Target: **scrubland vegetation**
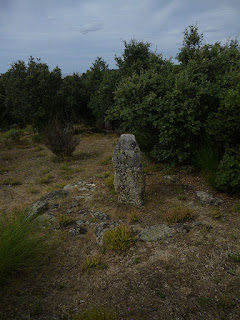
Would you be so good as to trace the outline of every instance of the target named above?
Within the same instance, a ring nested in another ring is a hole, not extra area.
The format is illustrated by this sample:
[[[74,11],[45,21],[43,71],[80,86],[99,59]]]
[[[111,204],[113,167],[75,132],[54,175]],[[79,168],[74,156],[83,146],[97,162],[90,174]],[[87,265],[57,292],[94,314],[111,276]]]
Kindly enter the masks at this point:
[[[44,273],[51,280],[45,280],[40,290],[56,290],[58,294],[66,291],[65,298],[75,295],[71,305],[82,303],[74,287],[76,281],[71,282],[68,278],[68,272],[74,280],[80,275],[87,293],[81,291],[81,297],[87,301],[84,307],[89,306],[88,298],[92,293],[94,305],[81,313],[67,310],[67,314],[75,315],[75,319],[123,319],[110,308],[99,305],[99,291],[106,300],[113,298],[116,306],[124,305],[126,310],[122,313],[128,318],[147,319],[150,308],[141,305],[142,297],[161,304],[161,310],[171,310],[172,314],[187,316],[186,303],[193,314],[203,315],[212,319],[218,314],[220,319],[227,319],[228,315],[237,320],[239,297],[239,231],[236,224],[239,219],[240,206],[238,198],[240,187],[240,49],[237,40],[230,40],[226,43],[205,44],[196,26],[189,26],[184,32],[183,44],[177,55],[178,65],[151,50],[151,43],[134,40],[124,43],[123,56],[115,57],[117,68],[112,71],[102,58],[97,58],[90,69],[81,75],[77,74],[63,78],[58,67],[50,72],[46,63],[30,57],[27,64],[22,61],[15,62],[7,72],[0,77],[0,144],[2,151],[0,170],[0,187],[4,194],[1,199],[9,201],[0,213],[0,286],[4,291],[14,278],[20,275],[20,283],[15,286],[30,301],[32,292],[39,292],[38,287],[27,291],[21,281],[21,276],[38,273],[52,251],[53,244],[48,232],[39,228],[32,219],[28,219],[24,210],[12,210],[12,202],[16,201],[16,207],[33,202],[48,191],[59,190],[78,179],[94,179],[99,188],[96,193],[97,205],[102,210],[108,210],[112,218],[120,219],[122,223],[105,233],[103,246],[96,252],[96,243],[87,239],[70,240],[64,233],[77,220],[66,212],[70,203],[60,203],[57,218],[61,235],[66,243],[61,243],[55,263]],[[117,206],[117,198],[114,188],[114,177],[111,162],[111,153],[117,138],[113,131],[134,133],[144,155],[144,171],[147,178],[147,184],[144,209]],[[167,240],[159,245],[142,244],[136,241],[134,230],[156,223],[189,223],[203,216],[204,222],[197,225],[198,229],[180,239],[177,245],[173,240]],[[204,178],[209,188],[215,192],[222,192],[225,202],[223,208],[196,206],[189,207],[188,200],[194,200],[192,191],[163,180],[163,174],[177,174],[179,181],[185,182],[182,172],[186,173],[187,167],[191,169],[188,177],[196,190],[203,184],[196,175]],[[41,296],[29,309],[29,318],[34,319],[44,313],[39,303],[44,300]],[[92,133],[97,129],[114,133],[109,137]],[[127,297],[133,293],[134,286],[134,296],[139,303],[132,312],[133,301]],[[202,281],[192,270],[197,270],[209,281]],[[209,225],[210,220],[215,229],[211,234]],[[93,289],[88,286],[91,280],[95,280]],[[142,280],[146,288],[137,287]],[[172,304],[163,303],[169,298]],[[6,297],[11,296],[11,286]],[[61,319],[71,319],[63,314]],[[118,277],[122,272],[121,285]],[[49,315],[52,307],[48,305]]]

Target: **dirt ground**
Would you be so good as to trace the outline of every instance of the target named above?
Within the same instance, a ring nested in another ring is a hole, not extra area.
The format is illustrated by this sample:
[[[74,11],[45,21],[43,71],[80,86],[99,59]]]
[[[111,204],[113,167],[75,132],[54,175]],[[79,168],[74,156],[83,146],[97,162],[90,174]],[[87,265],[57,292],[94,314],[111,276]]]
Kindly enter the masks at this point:
[[[172,169],[153,163],[144,156],[143,160],[146,174],[145,204],[138,208],[118,204],[116,194],[104,181],[115,172],[110,159],[119,136],[115,134],[87,134],[81,135],[80,143],[74,153],[72,160],[64,164],[55,162],[52,154],[42,143],[33,143],[30,135],[23,136],[19,142],[0,142],[0,208],[9,211],[27,207],[46,193],[53,190],[60,190],[65,186],[82,180],[94,183],[95,187],[91,198],[78,200],[78,208],[73,208],[71,214],[72,222],[58,230],[51,230],[59,240],[52,255],[37,268],[28,274],[24,274],[3,289],[0,295],[0,319],[49,319],[66,320],[92,306],[102,305],[117,311],[124,320],[153,319],[173,319],[177,320],[204,319],[210,320],[225,319],[240,319],[240,264],[231,257],[231,253],[240,252],[240,213],[233,210],[240,201],[238,197],[218,193],[207,185],[201,175],[189,167]],[[172,208],[183,206],[191,207],[194,213],[194,218],[184,223],[189,226],[190,231],[186,234],[178,233],[164,240],[152,242],[144,242],[136,241],[132,247],[123,252],[113,251],[102,252],[101,247],[97,244],[93,226],[89,225],[87,233],[74,237],[69,234],[69,228],[74,226],[80,209],[101,211],[109,215],[110,220],[130,224],[136,234],[144,228],[152,225],[165,223],[164,214]],[[196,199],[196,194],[199,190],[208,192],[222,199],[224,203],[215,209],[211,206],[203,205]],[[78,190],[73,188],[67,198],[63,199],[54,213],[57,218],[64,216],[72,203],[77,200]],[[105,268],[83,271],[82,267],[87,256],[92,256],[97,253],[101,254]],[[175,182],[163,177],[167,174],[175,177]]]

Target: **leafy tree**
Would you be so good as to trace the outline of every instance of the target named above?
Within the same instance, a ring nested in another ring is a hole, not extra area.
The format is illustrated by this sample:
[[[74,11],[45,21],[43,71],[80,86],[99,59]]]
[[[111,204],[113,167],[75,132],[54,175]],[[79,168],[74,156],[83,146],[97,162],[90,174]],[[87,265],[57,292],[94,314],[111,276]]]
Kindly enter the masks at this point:
[[[203,34],[199,34],[198,31],[198,27],[193,25],[190,25],[189,27],[185,29],[183,33],[184,37],[183,42],[183,46],[177,56],[178,61],[185,65],[192,59],[196,57],[202,44],[203,38]]]
[[[68,76],[63,79],[61,87],[57,94],[58,104],[58,109],[57,114],[59,119],[64,119],[68,122],[76,122],[80,119],[89,117],[89,111],[87,107],[87,94],[83,78],[77,74],[75,72],[72,76]]]
[[[11,68],[3,76],[3,81],[5,89],[5,107],[11,115],[13,121],[22,126],[32,124],[37,130],[42,130],[51,117],[53,117],[57,111],[57,101],[56,96],[61,84],[61,71],[57,66],[51,73],[49,70],[47,64],[42,63],[40,59],[35,60],[33,57],[30,57],[27,66],[23,61],[19,61],[12,64]]]
[[[149,65],[149,60],[152,54],[151,49],[150,51],[151,44],[148,42],[138,41],[132,38],[128,44],[127,41],[123,41],[124,43],[125,48],[123,53],[121,57],[119,57],[115,56],[115,60],[117,65],[119,69],[123,75],[131,75],[132,72],[136,72],[138,75],[143,70],[147,69]]]

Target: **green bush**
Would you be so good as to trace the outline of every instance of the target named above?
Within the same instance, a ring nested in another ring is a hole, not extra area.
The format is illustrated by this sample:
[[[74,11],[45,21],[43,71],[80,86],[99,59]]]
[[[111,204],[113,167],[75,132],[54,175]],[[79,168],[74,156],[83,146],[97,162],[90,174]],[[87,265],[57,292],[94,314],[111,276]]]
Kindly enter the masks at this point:
[[[240,190],[240,160],[235,157],[226,153],[223,157],[223,158],[219,165],[218,169],[216,173],[215,183],[215,187],[219,190],[224,192],[233,193],[239,190]]]
[[[1,212],[0,227],[0,285],[2,285],[12,278],[20,273],[29,269],[35,265],[37,261],[42,258],[42,254],[46,252],[47,244],[46,237],[42,234],[40,229],[36,227],[34,220],[27,218],[25,212],[20,212],[12,214]]]

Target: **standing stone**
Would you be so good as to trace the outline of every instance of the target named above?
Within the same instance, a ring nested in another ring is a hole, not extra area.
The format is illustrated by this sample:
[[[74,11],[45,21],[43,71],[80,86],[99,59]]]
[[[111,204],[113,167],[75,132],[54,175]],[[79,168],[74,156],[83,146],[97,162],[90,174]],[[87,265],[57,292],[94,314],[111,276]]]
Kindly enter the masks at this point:
[[[112,159],[115,169],[115,178],[114,180],[115,190],[118,194],[118,202],[123,203],[130,204],[138,206],[143,204],[143,200],[145,187],[145,182],[143,168],[141,162],[142,158],[141,154],[140,149],[137,143],[134,135],[130,134],[122,134],[120,138],[115,147]]]

